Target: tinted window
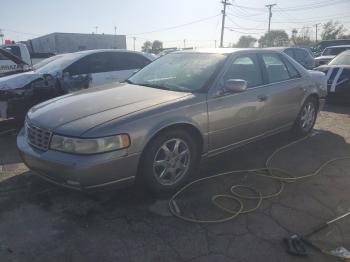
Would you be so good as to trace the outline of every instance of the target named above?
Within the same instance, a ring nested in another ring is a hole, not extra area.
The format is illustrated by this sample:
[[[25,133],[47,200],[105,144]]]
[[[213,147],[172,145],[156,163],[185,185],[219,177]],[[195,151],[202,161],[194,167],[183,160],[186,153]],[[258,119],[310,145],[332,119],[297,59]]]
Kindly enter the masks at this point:
[[[19,58],[21,58],[21,52],[19,47],[17,46],[1,46],[1,48],[14,55],[18,57]],[[0,60],[7,60],[9,59],[4,57]]]
[[[109,55],[108,53],[96,53],[84,57],[74,63],[65,70],[66,71],[67,71],[72,75],[88,74],[92,73],[96,73],[113,71],[113,69],[108,61],[110,60]]]
[[[283,51],[285,52],[283,53],[285,53],[289,56],[293,58],[294,58],[294,54],[292,49],[287,49]]]
[[[326,48],[323,52],[322,55],[324,56],[333,55],[337,55],[346,50],[350,49],[350,47],[328,47],[330,48]]]
[[[263,83],[262,76],[260,68],[255,55],[242,55],[234,60],[232,64],[226,73],[225,72],[224,79],[225,81],[229,79],[242,79],[248,82],[248,87],[253,87],[264,84]]]
[[[301,61],[305,60],[307,56],[307,52],[301,49],[296,49],[294,50],[295,54],[295,58],[297,61]]]
[[[290,79],[290,77],[286,66],[283,62],[278,54],[264,54],[263,53],[262,58],[265,64],[269,81],[271,83],[278,82]]]
[[[125,70],[138,69],[142,68],[151,62],[150,61],[150,60],[139,54],[122,52],[118,53],[116,52],[112,52],[111,54],[110,52],[111,66],[114,71]]]

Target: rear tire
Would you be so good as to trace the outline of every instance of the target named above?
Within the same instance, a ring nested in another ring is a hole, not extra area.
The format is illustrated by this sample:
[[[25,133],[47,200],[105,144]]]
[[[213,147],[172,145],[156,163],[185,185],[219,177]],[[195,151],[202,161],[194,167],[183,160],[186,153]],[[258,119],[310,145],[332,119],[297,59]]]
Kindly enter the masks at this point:
[[[297,135],[298,136],[305,136],[309,134],[312,131],[316,121],[317,117],[318,110],[318,106],[317,99],[314,97],[310,97],[306,99],[296,120],[293,127],[293,133]]]
[[[175,129],[162,132],[149,142],[143,154],[139,175],[142,180],[151,191],[157,195],[161,195],[165,194],[174,193],[186,184],[194,174],[199,160],[199,147],[196,143],[197,140],[192,137],[189,133],[181,129]]]

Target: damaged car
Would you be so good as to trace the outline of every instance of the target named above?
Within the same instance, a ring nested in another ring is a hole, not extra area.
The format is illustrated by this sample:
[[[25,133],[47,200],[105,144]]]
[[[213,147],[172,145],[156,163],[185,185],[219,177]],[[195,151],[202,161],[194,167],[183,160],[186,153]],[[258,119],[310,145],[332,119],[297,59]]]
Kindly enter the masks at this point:
[[[323,65],[315,69],[326,74],[327,82],[327,89],[328,93],[327,98],[328,101],[339,102],[345,102],[350,103],[350,50],[348,50],[343,52],[337,56],[327,65]]]
[[[107,50],[92,50],[63,54],[51,57],[40,62],[24,72],[8,75],[0,78],[0,118],[14,118],[19,121],[23,121],[28,110],[34,105],[52,98],[79,90],[115,82],[121,82],[128,78],[136,71],[153,61],[153,57],[143,53],[124,50]]]
[[[30,70],[31,70],[31,65],[24,61],[20,58],[12,53],[8,50],[0,46],[0,78],[6,76],[16,74]]]

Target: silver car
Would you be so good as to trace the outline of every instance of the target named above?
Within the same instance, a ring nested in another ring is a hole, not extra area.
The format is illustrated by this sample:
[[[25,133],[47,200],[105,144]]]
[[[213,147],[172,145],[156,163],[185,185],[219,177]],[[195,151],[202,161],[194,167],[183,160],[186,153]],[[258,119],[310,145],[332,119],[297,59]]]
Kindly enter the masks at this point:
[[[312,54],[311,51],[306,50],[308,49],[297,47],[272,47],[274,48],[269,48],[267,49],[283,52],[285,53],[303,66],[304,68],[309,69],[313,69],[315,66],[315,59]]]
[[[17,144],[24,163],[42,178],[60,185],[81,190],[97,188],[115,184],[122,185],[129,184],[137,180],[141,181],[154,192],[171,192],[182,186],[191,179],[201,159],[205,159],[239,146],[285,130],[292,129],[299,135],[307,135],[312,129],[326,92],[326,83],[323,72],[307,72],[303,67],[283,53],[270,50],[256,49],[215,49],[211,50],[173,52],[158,59],[135,74],[125,83],[107,85],[70,94],[50,100],[33,107],[27,114],[25,126],[18,135]]]

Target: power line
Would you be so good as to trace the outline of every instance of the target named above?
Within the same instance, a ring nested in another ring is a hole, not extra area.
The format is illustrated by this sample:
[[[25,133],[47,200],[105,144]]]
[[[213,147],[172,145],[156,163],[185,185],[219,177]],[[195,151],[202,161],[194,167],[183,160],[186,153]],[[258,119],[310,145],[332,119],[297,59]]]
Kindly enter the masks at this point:
[[[320,8],[334,5],[336,4],[349,3],[349,1],[347,0],[337,0],[333,1],[326,1],[318,3],[309,4],[297,6],[292,7],[288,7],[282,8],[283,10],[288,11],[298,11],[303,10]]]
[[[129,34],[127,35],[134,36],[146,34],[154,33],[158,32],[167,31],[174,29],[175,29],[183,27],[197,23],[198,23],[212,19],[221,15],[219,14],[217,15],[216,15],[204,18],[190,22],[187,23],[174,26],[163,28],[155,30],[144,32],[132,34]]]

